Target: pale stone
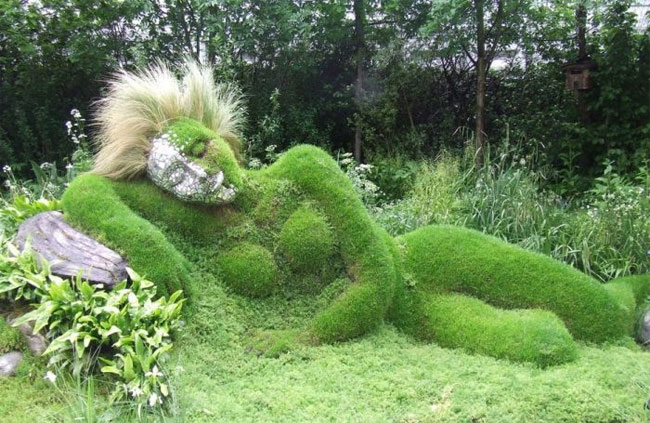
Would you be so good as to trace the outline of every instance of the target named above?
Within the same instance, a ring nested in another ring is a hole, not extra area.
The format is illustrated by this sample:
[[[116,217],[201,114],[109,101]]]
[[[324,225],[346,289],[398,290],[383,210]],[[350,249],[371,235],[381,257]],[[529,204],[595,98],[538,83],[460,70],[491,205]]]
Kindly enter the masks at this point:
[[[23,357],[22,353],[18,352],[11,352],[0,356],[0,376],[11,376],[15,375],[17,369],[21,362]]]

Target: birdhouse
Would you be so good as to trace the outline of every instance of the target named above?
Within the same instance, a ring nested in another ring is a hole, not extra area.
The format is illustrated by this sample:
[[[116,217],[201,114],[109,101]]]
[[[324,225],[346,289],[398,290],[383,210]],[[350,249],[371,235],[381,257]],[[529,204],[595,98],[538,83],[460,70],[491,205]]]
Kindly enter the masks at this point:
[[[573,91],[582,91],[591,89],[592,87],[590,80],[590,71],[597,69],[597,64],[587,57],[574,62],[569,63],[562,66],[566,79],[566,88]]]

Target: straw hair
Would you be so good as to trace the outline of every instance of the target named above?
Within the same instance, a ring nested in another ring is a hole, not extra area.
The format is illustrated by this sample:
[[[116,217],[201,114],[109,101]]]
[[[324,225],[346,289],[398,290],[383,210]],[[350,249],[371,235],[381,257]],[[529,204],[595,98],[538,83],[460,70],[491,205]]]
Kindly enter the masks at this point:
[[[231,85],[215,84],[210,67],[200,65],[192,60],[185,60],[182,69],[183,78],[179,80],[165,64],[158,62],[146,68],[133,73],[123,71],[117,72],[109,82],[107,95],[96,103],[97,110],[95,122],[98,127],[97,145],[98,151],[95,157],[93,172],[113,179],[129,179],[140,175],[146,171],[147,155],[151,147],[152,138],[161,132],[168,123],[177,118],[184,117],[195,119],[224,138],[237,154],[240,146],[239,135],[244,122],[245,114],[240,93]]]

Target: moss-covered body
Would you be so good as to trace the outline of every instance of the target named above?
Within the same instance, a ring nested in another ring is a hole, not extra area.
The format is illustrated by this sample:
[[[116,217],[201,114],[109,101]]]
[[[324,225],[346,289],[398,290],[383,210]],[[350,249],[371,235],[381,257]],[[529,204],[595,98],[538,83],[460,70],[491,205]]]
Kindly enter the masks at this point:
[[[337,287],[337,293],[298,334],[277,336],[282,348],[270,345],[269,350],[284,350],[288,341],[334,342],[364,335],[386,318],[418,338],[479,353],[547,366],[572,360],[577,356],[573,338],[598,343],[631,335],[635,309],[650,287],[650,280],[644,277],[616,283],[616,288],[608,288],[567,266],[471,230],[449,227],[426,227],[394,240],[373,222],[344,173],[327,153],[313,146],[298,146],[285,153],[271,167],[258,171],[232,170],[230,176],[240,189],[234,204],[210,207],[180,202],[146,180],[114,181],[95,175],[84,175],[73,181],[62,200],[67,220],[124,254],[136,271],[157,282],[163,294],[183,287],[190,297],[200,294],[200,287],[192,285],[191,268],[197,264],[212,271],[238,294],[260,297],[274,295],[301,284],[303,290],[316,293],[330,284]],[[188,243],[211,253],[197,261],[182,249]],[[209,143],[200,149],[205,158]],[[189,152],[199,144],[188,145]]]

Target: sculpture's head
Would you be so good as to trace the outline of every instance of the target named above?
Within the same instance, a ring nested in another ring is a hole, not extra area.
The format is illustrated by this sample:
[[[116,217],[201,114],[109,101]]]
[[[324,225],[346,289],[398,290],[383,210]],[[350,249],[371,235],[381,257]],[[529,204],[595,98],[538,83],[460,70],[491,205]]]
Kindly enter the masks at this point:
[[[93,172],[114,179],[128,179],[147,174],[154,183],[183,200],[213,204],[225,203],[232,200],[242,185],[242,172],[237,160],[240,145],[238,136],[244,117],[241,99],[234,87],[214,84],[211,69],[188,60],[182,68],[184,75],[179,81],[165,65],[159,63],[136,73],[120,72],[110,81],[108,94],[98,103],[97,115],[99,150],[96,156]]]

